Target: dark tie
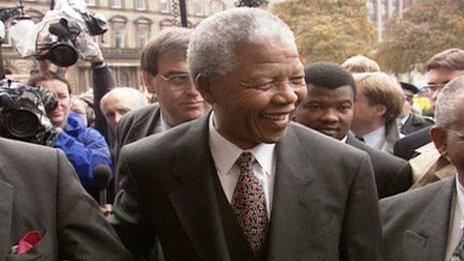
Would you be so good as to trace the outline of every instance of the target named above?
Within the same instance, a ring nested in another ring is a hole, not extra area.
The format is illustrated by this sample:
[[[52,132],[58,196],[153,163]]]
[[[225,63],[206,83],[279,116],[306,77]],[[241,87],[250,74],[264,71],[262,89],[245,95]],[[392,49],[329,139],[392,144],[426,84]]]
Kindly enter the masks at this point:
[[[453,253],[450,259],[450,261],[464,261],[464,234],[463,234],[459,243]]]
[[[236,164],[240,169],[240,173],[234,192],[232,199],[232,208],[243,231],[255,255],[259,256],[265,244],[268,227],[268,222],[265,198],[265,195],[261,183],[257,177],[253,174],[252,169],[255,159],[252,154],[248,152],[243,152],[236,162]]]

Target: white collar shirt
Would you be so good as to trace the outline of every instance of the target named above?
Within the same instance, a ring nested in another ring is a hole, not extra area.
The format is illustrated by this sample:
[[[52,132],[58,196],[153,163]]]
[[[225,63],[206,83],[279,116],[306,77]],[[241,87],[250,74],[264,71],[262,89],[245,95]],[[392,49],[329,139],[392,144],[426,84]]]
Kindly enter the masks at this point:
[[[386,136],[386,129],[385,125],[382,125],[382,126],[364,135],[362,135],[362,139],[363,138],[365,143],[370,146],[379,150],[381,150],[383,145],[384,145]]]
[[[463,234],[464,222],[464,187],[460,183],[458,179],[458,175],[455,175],[456,193],[453,197],[453,208],[449,227],[448,231],[448,241],[446,255],[446,260],[450,260],[453,253],[458,245]]]
[[[209,145],[221,185],[229,203],[231,203],[236,184],[240,173],[240,169],[235,163],[239,157],[244,152],[249,152],[255,157],[256,161],[252,168],[254,174],[261,182],[265,196],[267,212],[269,220],[272,207],[272,205],[275,171],[275,156],[274,154],[275,144],[260,144],[253,148],[248,150],[243,150],[223,137],[215,128],[213,123],[214,113],[211,113],[209,120]]]

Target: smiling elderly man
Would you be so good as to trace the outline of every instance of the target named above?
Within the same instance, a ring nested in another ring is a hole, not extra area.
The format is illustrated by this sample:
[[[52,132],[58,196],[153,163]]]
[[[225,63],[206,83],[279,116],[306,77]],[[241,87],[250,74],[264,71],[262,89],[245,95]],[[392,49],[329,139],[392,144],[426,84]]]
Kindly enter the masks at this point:
[[[218,13],[202,21],[195,30],[188,51],[189,70],[197,88],[208,103],[212,104],[212,112],[191,122],[178,127],[158,137],[151,137],[124,147],[120,157],[121,190],[116,198],[113,215],[110,220],[126,246],[137,256],[142,256],[149,251],[154,239],[158,234],[165,257],[169,260],[380,260],[382,243],[373,173],[367,154],[326,137],[290,121],[291,115],[297,106],[306,96],[303,65],[299,59],[294,37],[288,26],[270,13],[255,8],[237,8]]]

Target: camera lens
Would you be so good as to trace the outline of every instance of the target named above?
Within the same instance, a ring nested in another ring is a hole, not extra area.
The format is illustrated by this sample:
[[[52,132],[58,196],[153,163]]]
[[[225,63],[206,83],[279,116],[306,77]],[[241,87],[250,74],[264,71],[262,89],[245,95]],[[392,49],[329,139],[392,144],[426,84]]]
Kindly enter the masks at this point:
[[[62,67],[68,67],[76,63],[78,59],[78,55],[75,49],[70,45],[66,43],[60,43],[53,45],[49,50],[48,57],[52,63]]]
[[[25,110],[17,110],[11,112],[8,116],[7,122],[5,127],[11,136],[21,139],[25,139],[34,137],[38,132],[41,127],[40,121],[37,116],[33,113],[29,111]]]

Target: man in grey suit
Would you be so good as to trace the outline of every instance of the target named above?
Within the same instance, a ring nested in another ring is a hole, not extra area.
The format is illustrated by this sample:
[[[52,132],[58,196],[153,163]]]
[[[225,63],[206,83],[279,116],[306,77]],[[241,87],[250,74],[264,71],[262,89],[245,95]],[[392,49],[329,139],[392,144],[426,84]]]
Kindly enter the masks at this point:
[[[463,220],[464,216],[464,162],[464,77],[460,77],[447,84],[440,92],[435,110],[436,123],[431,130],[431,136],[440,154],[448,159],[455,168],[454,175],[421,188],[417,189],[380,201],[380,205],[385,241],[385,254],[386,260],[464,260]]]
[[[121,189],[116,198],[113,214],[110,220],[126,246],[137,256],[142,256],[149,252],[155,236],[159,236],[164,255],[169,260],[380,260],[382,241],[373,173],[367,154],[326,137],[290,121],[291,114],[306,95],[303,66],[299,58],[293,34],[287,25],[270,13],[256,8],[235,8],[216,14],[202,21],[196,29],[190,42],[187,57],[192,78],[202,95],[212,106],[212,112],[186,124],[177,127],[159,137],[149,137],[124,147],[120,156]]]
[[[306,126],[342,142],[362,150],[369,154],[375,175],[377,190],[379,198],[390,196],[405,191],[412,185],[411,182],[412,175],[410,166],[406,161],[384,152],[373,148],[358,140],[353,133],[349,131],[353,118],[354,106],[357,90],[355,82],[351,74],[338,64],[330,62],[316,62],[309,65],[305,70],[305,81],[307,85],[308,93],[307,97],[298,108],[296,112],[296,121]]]
[[[147,106],[124,115],[120,120],[117,126],[116,135],[116,143],[114,147],[114,155],[116,161],[120,150],[125,145],[156,133],[162,133],[171,128],[181,123],[197,118],[203,114],[208,107],[204,100],[194,86],[188,74],[186,57],[187,47],[190,39],[191,29],[183,28],[168,28],[163,30],[143,49],[141,60],[141,65],[143,81],[149,92],[155,95],[157,103]]]
[[[96,203],[84,190],[72,166],[62,152],[43,146],[34,145],[0,138],[0,260],[42,260],[46,261],[59,260],[119,260],[124,261],[133,259],[121,243],[111,226],[106,221]]]

